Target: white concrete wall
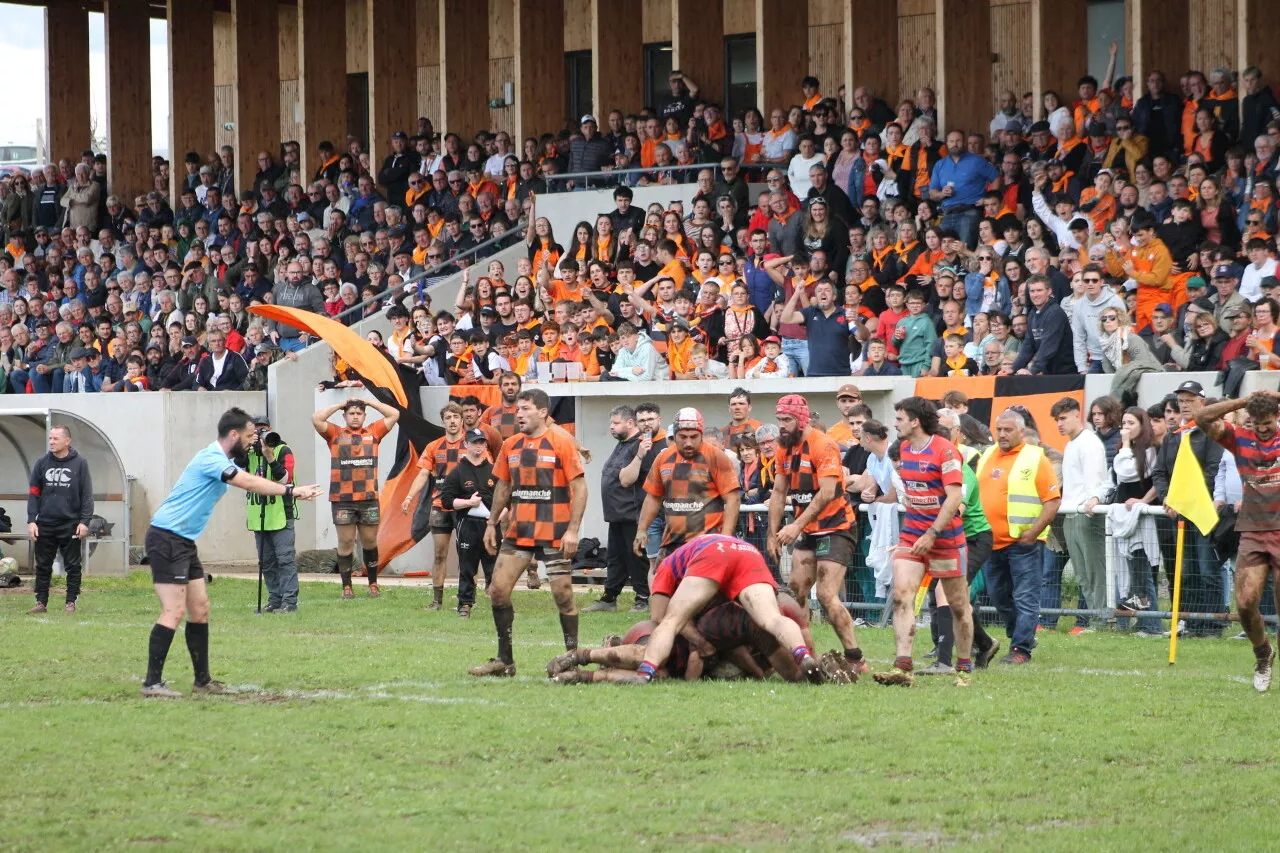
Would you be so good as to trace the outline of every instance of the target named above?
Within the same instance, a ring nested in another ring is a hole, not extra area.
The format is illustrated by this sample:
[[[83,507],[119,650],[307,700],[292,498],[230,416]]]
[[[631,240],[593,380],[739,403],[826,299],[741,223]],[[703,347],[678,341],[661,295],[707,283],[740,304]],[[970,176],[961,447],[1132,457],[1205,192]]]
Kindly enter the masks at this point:
[[[262,411],[267,401],[264,394],[256,392],[158,392],[141,394],[80,394],[6,395],[0,398],[0,409],[52,408],[70,412],[99,428],[118,451],[127,475],[136,479],[132,494],[133,531],[138,545],[150,519],[193,455],[216,438],[216,421],[224,411],[236,405],[252,414]],[[255,559],[253,539],[245,530],[244,497],[235,490],[220,503],[199,545],[207,560],[236,561]]]

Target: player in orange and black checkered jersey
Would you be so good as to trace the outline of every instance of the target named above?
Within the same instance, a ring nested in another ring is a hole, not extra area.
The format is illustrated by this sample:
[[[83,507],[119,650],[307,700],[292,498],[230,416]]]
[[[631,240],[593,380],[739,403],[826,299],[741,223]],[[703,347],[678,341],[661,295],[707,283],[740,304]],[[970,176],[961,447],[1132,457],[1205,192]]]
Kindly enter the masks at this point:
[[[356,398],[328,407],[312,414],[313,427],[328,445],[331,456],[330,498],[337,537],[338,568],[342,579],[343,598],[353,598],[351,583],[354,543],[358,532],[367,569],[370,596],[378,597],[377,573],[378,569],[377,533],[380,520],[377,477],[379,444],[399,420],[399,412],[392,407],[376,401]],[[382,419],[365,428],[366,407],[372,407],[382,415]],[[343,410],[345,425],[340,427],[328,421],[339,410]]]
[[[846,660],[861,674],[870,671],[856,640],[852,618],[840,598],[847,568],[853,558],[855,544],[852,509],[845,496],[843,468],[839,445],[825,433],[809,426],[810,412],[806,399],[799,395],[785,395],[775,407],[780,432],[777,456],[777,475],[770,499],[768,552],[779,560],[782,546],[793,545],[790,589],[798,601],[806,601],[816,578],[817,596],[844,648]],[[785,503],[793,505],[793,521],[782,525]]]
[[[736,526],[741,493],[737,473],[726,453],[704,440],[703,416],[694,408],[685,408],[677,412],[674,424],[674,445],[656,456],[644,486],[647,494],[641,510],[634,547],[637,554],[643,555],[648,528],[661,509],[666,519],[661,557],[704,533],[731,535]]]
[[[488,592],[498,636],[498,657],[469,671],[476,676],[514,676],[515,670],[512,646],[513,610],[509,594],[522,573],[540,559],[545,565],[559,613],[566,649],[576,649],[578,618],[573,593],[570,562],[577,551],[578,533],[587,498],[583,464],[576,444],[569,434],[549,422],[550,401],[544,390],[528,389],[517,396],[518,434],[505,441],[492,471],[497,483],[484,540],[485,548],[499,556]],[[499,528],[499,520],[509,505],[510,509],[503,532]]]
[[[521,392],[522,382],[520,376],[513,372],[504,372],[499,379],[499,389],[502,397],[501,404],[489,407],[480,418],[481,422],[495,428],[504,441],[519,433],[516,419],[517,395]]]
[[[445,429],[445,435],[429,443],[424,449],[417,463],[419,470],[401,506],[401,513],[412,513],[417,497],[425,488],[429,479],[434,479],[429,498],[432,502],[429,517],[433,546],[433,600],[427,610],[442,610],[447,567],[447,559],[455,525],[453,512],[441,504],[440,491],[445,479],[465,454],[464,423],[460,404],[449,402],[440,411],[441,422]]]

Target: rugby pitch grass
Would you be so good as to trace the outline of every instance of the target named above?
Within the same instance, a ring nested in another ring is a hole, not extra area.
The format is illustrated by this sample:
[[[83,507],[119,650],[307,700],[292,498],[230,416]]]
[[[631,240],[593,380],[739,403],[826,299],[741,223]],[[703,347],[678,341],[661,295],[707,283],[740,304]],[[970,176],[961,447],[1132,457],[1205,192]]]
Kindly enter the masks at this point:
[[[64,614],[57,588],[47,617],[25,616],[31,596],[0,596],[0,761],[3,772],[0,851],[706,850],[1265,850],[1280,844],[1268,804],[1280,778],[1280,695],[1254,694],[1248,643],[1198,640],[1182,643],[1177,668],[1166,666],[1166,643],[1120,635],[1043,635],[1033,665],[978,673],[968,691],[919,677],[915,688],[793,686],[781,682],[564,686],[546,683],[544,665],[562,646],[549,593],[516,594],[518,679],[480,682],[463,671],[493,654],[492,623],[483,597],[470,621],[423,611],[429,591],[386,587],[380,600],[339,601],[335,585],[304,583],[298,614],[255,616],[253,583],[222,578],[213,584],[213,675],[245,691],[239,696],[163,701],[137,699],[147,635],[157,608],[145,573],[123,581],[90,580],[77,614]],[[635,618],[623,613],[582,615],[584,645],[626,628]],[[188,693],[191,665],[179,631],[165,674],[171,686]],[[859,638],[875,666],[892,657],[889,631],[864,629]],[[821,650],[835,645],[828,625],[815,629]]]

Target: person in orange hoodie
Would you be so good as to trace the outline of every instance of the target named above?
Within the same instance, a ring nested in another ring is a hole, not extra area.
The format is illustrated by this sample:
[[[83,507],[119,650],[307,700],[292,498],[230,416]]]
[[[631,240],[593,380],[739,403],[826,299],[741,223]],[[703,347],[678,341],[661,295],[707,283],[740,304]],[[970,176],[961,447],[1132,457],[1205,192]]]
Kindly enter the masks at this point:
[[[1168,303],[1176,309],[1181,301],[1173,291],[1174,285],[1172,256],[1165,244],[1156,235],[1157,223],[1150,213],[1140,211],[1134,215],[1131,225],[1134,233],[1134,245],[1130,247],[1120,246],[1109,233],[1105,238],[1106,252],[1104,258],[1109,273],[1114,276],[1124,276],[1137,281],[1137,303],[1134,329],[1140,333],[1151,325],[1153,311],[1160,303]]]

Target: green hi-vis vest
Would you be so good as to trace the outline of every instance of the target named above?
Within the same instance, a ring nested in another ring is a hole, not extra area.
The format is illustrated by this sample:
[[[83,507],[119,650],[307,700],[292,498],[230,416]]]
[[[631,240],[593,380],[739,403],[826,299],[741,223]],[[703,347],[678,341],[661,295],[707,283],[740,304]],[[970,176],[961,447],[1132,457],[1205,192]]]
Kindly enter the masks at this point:
[[[1034,526],[1043,508],[1036,485],[1037,476],[1041,460],[1045,454],[1041,447],[1025,444],[1015,458],[1013,466],[1006,479],[1008,488],[1006,509],[1010,538],[1017,539],[1024,532]],[[998,446],[992,446],[981,454],[978,464],[978,472],[981,473]],[[1037,538],[1041,542],[1048,538],[1049,526],[1047,525]]]
[[[284,529],[288,520],[297,519],[296,502],[290,501],[287,506],[283,496],[264,496],[248,492],[247,496],[246,509],[246,526],[249,531],[274,531]],[[250,448],[245,470],[252,474],[259,474],[269,480],[274,480],[271,474],[270,464],[259,454]],[[291,452],[287,446],[282,444],[276,450],[277,460],[283,453]]]

